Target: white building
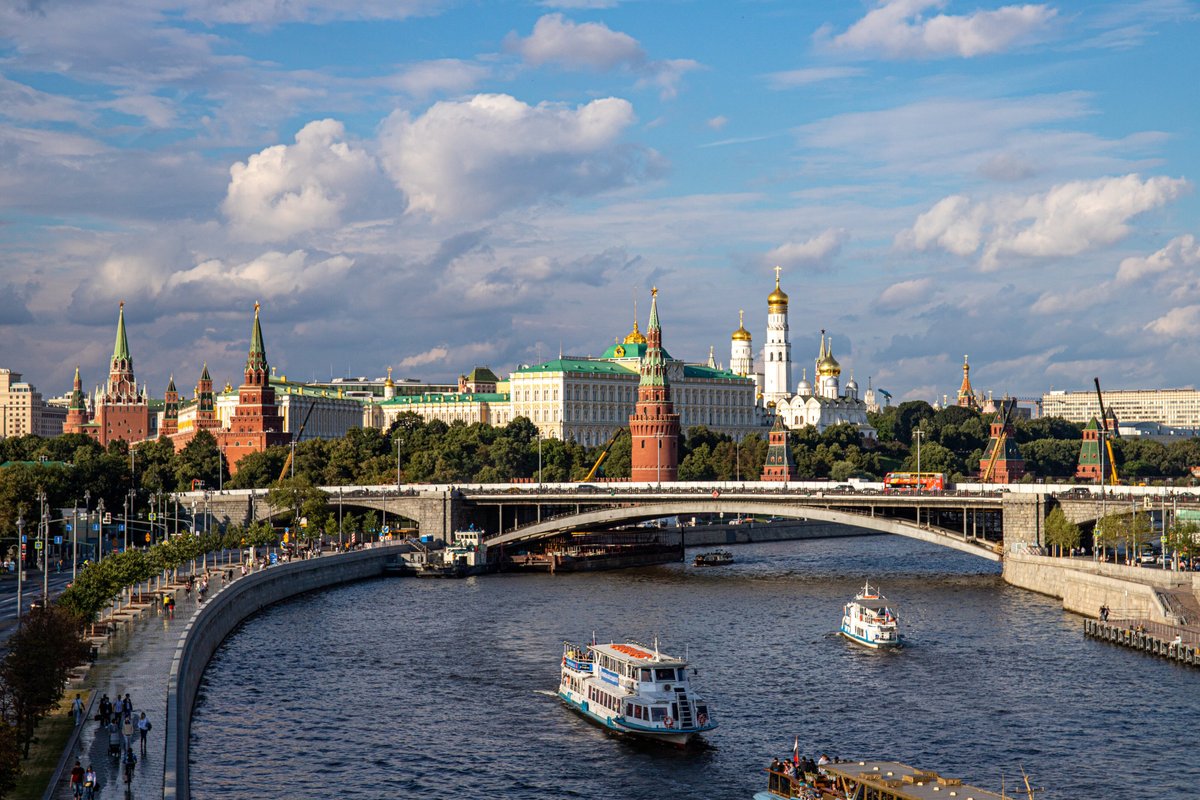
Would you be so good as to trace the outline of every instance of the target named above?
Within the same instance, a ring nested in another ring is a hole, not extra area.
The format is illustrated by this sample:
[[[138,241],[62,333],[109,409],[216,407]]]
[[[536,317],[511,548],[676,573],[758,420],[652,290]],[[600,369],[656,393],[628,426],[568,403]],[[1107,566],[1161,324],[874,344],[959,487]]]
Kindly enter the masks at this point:
[[[1148,390],[1105,390],[1103,394],[1105,409],[1114,413],[1120,424],[1138,422],[1155,422],[1166,426],[1187,428],[1200,426],[1200,391],[1192,389],[1152,389]],[[1099,402],[1094,391],[1052,391],[1042,395],[1041,412],[1043,416],[1060,417],[1072,422],[1083,423],[1100,416]]]
[[[775,403],[791,394],[791,354],[788,324],[788,296],[780,288],[780,267],[776,267],[776,282],[774,291],[768,296],[768,319],[765,343],[763,353],[763,399],[766,404]]]
[[[29,383],[22,381],[22,375],[5,368],[0,368],[0,438],[32,434],[44,437],[53,437],[61,435],[66,415],[65,409],[51,408],[44,402],[41,394]]]
[[[858,397],[859,386],[853,377],[847,382],[844,393],[840,389],[841,366],[832,353],[832,341],[827,344],[824,330],[822,332],[820,349],[814,365],[817,386],[810,385],[805,376],[798,385],[796,393],[777,402],[775,410],[790,430],[811,424],[820,433],[832,425],[849,424],[856,426],[864,439],[874,441],[878,435],[867,419],[867,403]]]

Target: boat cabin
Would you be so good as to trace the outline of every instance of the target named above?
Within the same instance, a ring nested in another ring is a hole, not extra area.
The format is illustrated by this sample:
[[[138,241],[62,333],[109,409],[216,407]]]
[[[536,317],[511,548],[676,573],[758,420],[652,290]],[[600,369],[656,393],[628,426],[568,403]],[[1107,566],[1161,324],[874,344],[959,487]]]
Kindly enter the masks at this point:
[[[836,790],[849,800],[1014,800],[1012,795],[1004,795],[964,784],[960,779],[943,777],[932,771],[922,770],[898,762],[886,761],[855,761],[828,764],[820,767],[833,782]]]

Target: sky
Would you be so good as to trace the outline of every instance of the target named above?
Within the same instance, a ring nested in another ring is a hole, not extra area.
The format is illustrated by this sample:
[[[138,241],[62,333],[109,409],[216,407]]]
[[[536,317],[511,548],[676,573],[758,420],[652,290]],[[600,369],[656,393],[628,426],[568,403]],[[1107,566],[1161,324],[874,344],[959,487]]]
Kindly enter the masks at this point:
[[[1053,389],[1122,388],[1192,387],[1200,354],[1200,89],[1200,7],[1184,0],[1004,4],[990,0],[869,0],[865,2],[562,0],[495,2],[452,0],[10,0],[0,5],[0,365],[21,373],[47,397],[67,392],[77,364],[87,390],[105,380],[121,300],[137,379],[160,398],[170,374],[186,395],[206,361],[217,383],[240,383],[257,300],[270,363],[291,380],[386,374],[442,382],[483,364],[501,372],[559,355],[598,355],[648,314],[650,288],[657,286],[664,344],[676,358],[727,363],[740,308],[759,352],[777,264],[789,299],[795,382],[811,367],[824,329],[844,370],[901,400],[954,396],[967,353],[976,390],[1027,397]]]

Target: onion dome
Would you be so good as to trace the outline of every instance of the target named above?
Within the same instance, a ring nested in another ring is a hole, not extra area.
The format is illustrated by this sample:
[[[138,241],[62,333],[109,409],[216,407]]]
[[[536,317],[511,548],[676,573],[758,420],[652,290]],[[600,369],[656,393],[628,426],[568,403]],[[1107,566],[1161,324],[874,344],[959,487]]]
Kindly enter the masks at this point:
[[[739,328],[732,333],[731,339],[734,341],[742,341],[751,342],[751,334],[744,326],[744,311],[739,309]]]
[[[387,369],[387,377],[384,383],[385,387],[394,387],[394,382],[392,376],[392,367],[389,366]]]
[[[835,359],[832,353],[831,342],[828,349],[826,348],[824,332],[822,332],[822,340],[821,351],[817,363],[818,374],[823,377],[834,376],[839,376],[841,371],[839,362]]]
[[[624,338],[623,343],[626,344],[641,344],[643,345],[647,343],[646,337],[640,332],[637,320],[635,319],[632,331]]]
[[[807,381],[806,370],[802,371],[802,380],[798,383],[796,393],[800,396],[811,396],[813,393],[812,385]]]
[[[781,268],[776,266],[776,282],[774,291],[768,297],[768,307],[769,313],[787,313],[788,305],[789,300],[788,295],[781,290],[779,274]]]
[[[852,375],[845,387],[846,392],[858,393],[859,386]]]

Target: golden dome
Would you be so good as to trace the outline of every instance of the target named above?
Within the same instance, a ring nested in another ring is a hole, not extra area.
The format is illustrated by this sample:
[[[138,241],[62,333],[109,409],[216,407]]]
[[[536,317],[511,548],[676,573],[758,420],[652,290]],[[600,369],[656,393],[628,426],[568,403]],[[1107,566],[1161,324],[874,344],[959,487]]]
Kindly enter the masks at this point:
[[[623,342],[625,344],[646,344],[647,342],[646,337],[640,332],[637,321],[635,319],[633,329],[625,338]]]
[[[731,337],[733,341],[742,341],[751,342],[751,335],[749,331],[745,329],[743,318],[744,311],[739,309],[739,328],[733,332]]]
[[[389,366],[387,369],[387,377],[385,381],[385,387],[394,387],[394,382],[392,376],[392,368]]]
[[[788,306],[789,299],[787,294],[782,291],[780,287],[780,275],[781,268],[777,266],[775,269],[776,273],[776,282],[774,291],[768,297],[768,307],[770,313],[786,313]]]

